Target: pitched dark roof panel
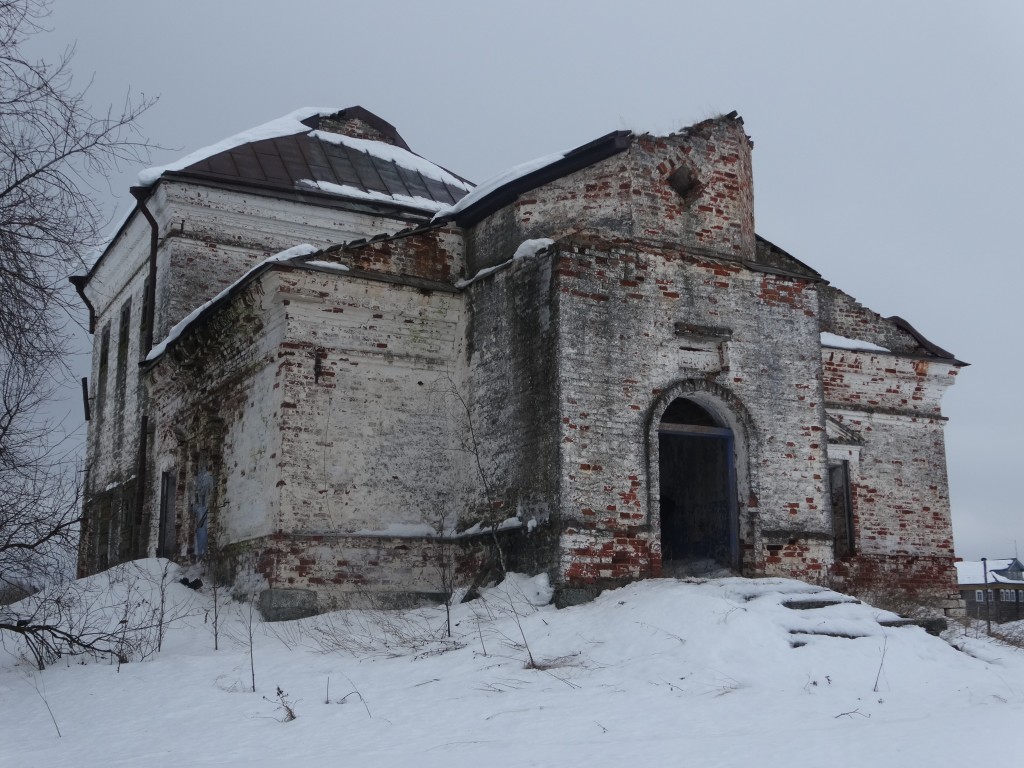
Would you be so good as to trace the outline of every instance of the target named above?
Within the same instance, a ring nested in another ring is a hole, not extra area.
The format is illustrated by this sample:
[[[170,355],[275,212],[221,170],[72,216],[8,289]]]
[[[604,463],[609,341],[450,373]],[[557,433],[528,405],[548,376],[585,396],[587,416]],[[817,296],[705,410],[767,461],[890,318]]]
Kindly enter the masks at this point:
[[[420,172],[414,165],[422,160],[416,157],[409,168],[389,158],[387,152],[365,151],[358,142],[332,141],[317,135],[296,134],[254,141],[210,156],[179,171],[165,171],[167,176],[241,184],[279,190],[307,190],[316,186],[304,182],[312,181],[353,188],[353,198],[362,200],[358,192],[396,197],[395,204],[407,208],[420,207],[408,198],[420,198],[430,202],[420,208],[431,212],[439,206],[453,204],[468,193],[458,178],[438,166],[436,175],[450,180],[443,181]],[[311,117],[303,122],[313,130],[330,132],[340,124],[357,120],[372,128],[370,140],[384,138],[378,146],[390,150],[385,142],[408,153],[408,147],[391,125],[359,107],[347,109],[329,117]],[[344,197],[344,192],[328,188],[321,191]]]

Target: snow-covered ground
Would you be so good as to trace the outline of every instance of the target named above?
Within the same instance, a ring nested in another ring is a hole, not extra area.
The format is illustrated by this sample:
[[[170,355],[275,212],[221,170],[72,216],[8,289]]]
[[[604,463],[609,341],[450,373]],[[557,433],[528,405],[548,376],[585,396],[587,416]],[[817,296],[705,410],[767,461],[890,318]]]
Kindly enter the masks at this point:
[[[452,639],[444,637],[444,607],[405,612],[341,612],[303,621],[255,626],[252,655],[257,691],[252,692],[246,603],[221,604],[220,651],[213,648],[212,603],[208,588],[196,593],[174,581],[181,575],[172,565],[165,614],[174,617],[160,652],[132,664],[60,662],[42,671],[0,650],[0,765],[7,766],[436,766],[589,766],[657,765],[730,766],[945,766],[1012,761],[1024,716],[1024,651],[957,629],[944,641],[916,628],[884,628],[876,621],[893,615],[852,602],[800,611],[784,603],[837,595],[785,579],[652,580],[605,593],[591,604],[559,611],[547,604],[550,591],[544,578],[511,577],[476,601],[453,607]],[[162,562],[144,561],[129,566],[149,576],[134,585],[134,595],[155,603]],[[276,690],[283,691],[297,718],[287,723]]]

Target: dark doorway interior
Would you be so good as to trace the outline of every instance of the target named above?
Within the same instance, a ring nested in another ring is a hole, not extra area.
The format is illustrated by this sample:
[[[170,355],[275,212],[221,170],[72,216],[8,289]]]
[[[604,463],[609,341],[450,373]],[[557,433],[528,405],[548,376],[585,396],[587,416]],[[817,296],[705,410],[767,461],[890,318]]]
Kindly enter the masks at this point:
[[[672,403],[659,424],[660,503],[663,569],[669,575],[695,575],[738,567],[738,541],[732,431],[718,424],[710,413],[692,401],[679,399]]]

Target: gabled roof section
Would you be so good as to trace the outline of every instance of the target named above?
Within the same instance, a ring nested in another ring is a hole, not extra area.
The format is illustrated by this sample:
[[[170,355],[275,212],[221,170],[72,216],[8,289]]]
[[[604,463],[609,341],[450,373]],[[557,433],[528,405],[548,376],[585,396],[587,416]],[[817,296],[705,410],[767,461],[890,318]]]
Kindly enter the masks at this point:
[[[927,352],[935,357],[947,360],[953,364],[959,366],[966,366],[967,363],[957,360],[953,354],[933,343],[926,338],[905,320],[898,316],[891,316],[886,319],[894,324],[897,328],[913,337],[918,344]]]
[[[841,423],[833,417],[826,414],[826,431],[829,444],[852,446],[862,446],[864,442],[863,438],[853,430]]]
[[[140,174],[140,181],[147,186],[162,178],[177,178],[289,192],[322,193],[333,197],[387,204],[431,214],[454,204],[474,188],[472,184],[411,151],[393,126],[360,106],[339,110],[304,109],[236,135],[164,167],[149,169]]]
[[[769,268],[774,272],[792,276],[814,280],[822,280],[822,275],[806,264],[796,258],[783,249],[759,235],[755,235],[756,241],[755,264],[749,265],[755,268],[759,265]]]
[[[459,227],[471,227],[488,216],[513,202],[523,194],[622,152],[628,148],[633,133],[627,129],[613,132],[566,152],[549,155],[514,167],[485,181],[451,207],[438,212],[434,221],[454,221]]]

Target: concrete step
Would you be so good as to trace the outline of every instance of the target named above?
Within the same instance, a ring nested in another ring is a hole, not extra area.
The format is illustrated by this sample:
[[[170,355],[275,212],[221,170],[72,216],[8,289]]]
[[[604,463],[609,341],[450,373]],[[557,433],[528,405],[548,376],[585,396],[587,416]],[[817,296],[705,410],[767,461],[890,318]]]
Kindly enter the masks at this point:
[[[795,610],[809,610],[844,604],[860,604],[860,600],[837,598],[815,598],[786,601],[782,603],[783,606]]]
[[[880,620],[879,624],[884,627],[918,626],[924,629],[929,634],[938,636],[949,627],[946,618],[936,617],[935,618],[911,619],[906,618],[887,620]]]

